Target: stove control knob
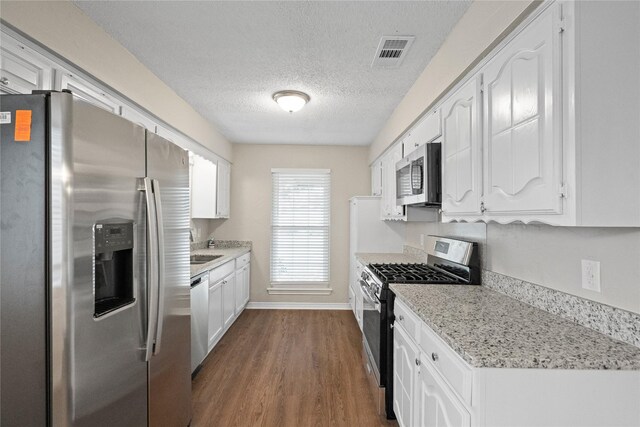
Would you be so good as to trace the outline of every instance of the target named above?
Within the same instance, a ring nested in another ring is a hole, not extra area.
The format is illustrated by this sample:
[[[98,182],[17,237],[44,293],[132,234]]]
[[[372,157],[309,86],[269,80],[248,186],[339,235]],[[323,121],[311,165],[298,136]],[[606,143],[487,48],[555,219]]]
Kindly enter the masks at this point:
[[[416,366],[420,366],[421,363],[419,359],[417,358],[416,357],[415,362]]]
[[[404,316],[403,315],[399,315],[399,321],[403,321],[404,320]]]

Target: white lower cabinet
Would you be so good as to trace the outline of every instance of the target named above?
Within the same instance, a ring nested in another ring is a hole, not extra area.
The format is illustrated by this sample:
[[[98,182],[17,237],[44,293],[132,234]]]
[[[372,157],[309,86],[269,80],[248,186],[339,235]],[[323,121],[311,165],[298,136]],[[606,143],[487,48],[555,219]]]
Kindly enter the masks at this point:
[[[250,265],[248,264],[236,271],[235,281],[236,291],[235,300],[236,298],[236,314],[239,314],[246,306],[249,300],[250,286]]]
[[[223,323],[225,329],[230,326],[235,316],[235,272],[228,276],[223,279],[222,284],[223,317]]]
[[[568,427],[640,425],[640,371],[592,369],[588,370],[560,369],[475,368],[470,366],[425,323],[401,301],[396,299],[395,304],[396,320],[393,326],[393,390],[393,408],[400,427],[472,427],[561,426]]]
[[[461,402],[452,393],[444,381],[435,370],[430,366],[428,362],[421,362],[425,359],[425,354],[421,352],[420,365],[418,368],[418,379],[416,392],[417,396],[415,425],[423,427],[436,427],[463,426],[467,427],[471,425],[471,421],[470,414]]]
[[[394,332],[393,355],[394,361],[393,384],[393,407],[398,423],[402,427],[406,427],[414,425],[413,421],[415,404],[414,403],[417,367],[419,362],[417,347],[409,337],[407,332],[396,322]]]
[[[213,269],[209,273],[210,280],[208,306],[208,352],[212,350],[220,339],[245,308],[250,298],[250,252]]]
[[[356,315],[355,297],[355,293],[352,286],[349,286],[348,291],[348,302],[351,309],[354,314],[355,317]]]
[[[223,331],[222,290],[222,282],[220,281],[209,286],[209,294],[208,303],[209,307],[208,312],[208,351],[211,351],[215,344],[221,336]]]

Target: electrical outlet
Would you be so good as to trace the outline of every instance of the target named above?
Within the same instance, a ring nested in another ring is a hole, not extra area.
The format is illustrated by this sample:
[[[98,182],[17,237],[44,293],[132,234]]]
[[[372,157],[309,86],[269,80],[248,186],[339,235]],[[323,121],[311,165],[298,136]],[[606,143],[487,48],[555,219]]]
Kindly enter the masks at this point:
[[[425,238],[424,234],[420,234],[420,244],[423,249],[424,247],[424,236]]]
[[[593,291],[597,292],[601,292],[600,281],[600,262],[596,261],[588,260],[582,260],[582,288]]]

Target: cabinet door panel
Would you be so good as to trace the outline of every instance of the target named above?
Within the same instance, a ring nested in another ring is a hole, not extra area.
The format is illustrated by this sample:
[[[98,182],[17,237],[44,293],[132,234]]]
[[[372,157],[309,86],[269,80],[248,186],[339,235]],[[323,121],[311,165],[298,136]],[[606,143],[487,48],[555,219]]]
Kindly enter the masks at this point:
[[[151,119],[140,112],[130,107],[123,105],[121,109],[121,115],[128,120],[139,125],[143,127],[151,132],[156,133],[156,123]]]
[[[223,313],[222,306],[223,302],[222,287],[222,282],[218,282],[209,288],[209,298],[208,302],[209,306],[208,316],[208,348],[210,352],[223,330]]]
[[[382,159],[382,192],[381,215],[381,219],[399,219],[401,220],[405,218],[404,211],[404,206],[397,206],[396,189],[396,178],[395,167],[396,163],[402,159],[403,153],[403,147],[401,143],[397,143],[390,151],[386,153]]]
[[[445,215],[480,215],[481,179],[480,133],[478,126],[480,100],[480,88],[479,79],[474,78],[452,95],[442,106],[443,124],[442,162],[443,166],[443,199],[442,206]]]
[[[5,94],[29,94],[34,90],[42,89],[43,90],[51,89],[52,73],[52,69],[50,64],[40,58],[40,56],[25,46],[3,34],[0,49],[0,93]]]
[[[216,197],[217,167],[215,163],[198,155],[192,154],[192,159],[193,163],[192,172],[191,200],[192,218],[216,218]]]
[[[463,427],[470,426],[470,414],[457,398],[430,365],[429,361],[425,361],[420,367],[418,387],[417,410],[417,425],[423,427]],[[428,357],[423,357],[424,361]]]
[[[416,366],[415,361],[417,357],[418,353],[415,345],[411,342],[403,328],[396,324],[394,329],[393,372],[393,407],[398,423],[401,427],[413,425],[413,401],[415,390]]]
[[[235,312],[238,313],[242,310],[244,297],[244,268],[235,272]]]
[[[110,96],[97,86],[90,82],[70,73],[63,72],[57,74],[57,89],[61,90],[66,89],[71,91],[73,95],[85,101],[119,116],[121,106],[118,101]]]
[[[234,318],[235,314],[235,272],[230,275],[224,278],[222,282],[222,293],[223,309],[224,329],[226,330],[231,324]]]
[[[246,307],[250,299],[250,281],[251,275],[250,270],[251,272],[250,264],[249,264],[245,266],[244,275],[244,290],[243,307]]]
[[[216,218],[228,218],[230,213],[230,164],[224,160],[220,160],[218,163],[218,173],[217,196],[217,203]]]
[[[561,183],[561,138],[559,117],[560,105],[560,37],[554,26],[555,18],[553,7],[547,12],[519,34],[492,59],[483,70],[485,89],[484,103],[485,113],[484,140],[485,171],[484,182],[484,202],[488,214],[541,213],[561,213],[561,200],[559,190]]]

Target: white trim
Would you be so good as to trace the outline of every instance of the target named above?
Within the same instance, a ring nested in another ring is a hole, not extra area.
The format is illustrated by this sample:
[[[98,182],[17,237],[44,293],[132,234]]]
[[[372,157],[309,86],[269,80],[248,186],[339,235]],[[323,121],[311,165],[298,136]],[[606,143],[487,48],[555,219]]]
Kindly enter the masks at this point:
[[[273,173],[278,173],[301,174],[320,174],[322,173],[327,174],[331,174],[331,169],[316,169],[308,168],[304,169],[290,168],[272,168],[271,171]]]
[[[270,295],[330,295],[334,289],[326,287],[310,287],[268,287],[267,290]]]
[[[249,302],[245,309],[273,309],[296,310],[351,310],[351,307],[349,303],[315,303],[293,302]]]

